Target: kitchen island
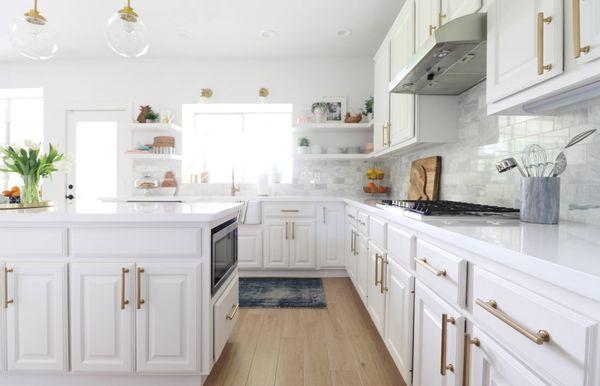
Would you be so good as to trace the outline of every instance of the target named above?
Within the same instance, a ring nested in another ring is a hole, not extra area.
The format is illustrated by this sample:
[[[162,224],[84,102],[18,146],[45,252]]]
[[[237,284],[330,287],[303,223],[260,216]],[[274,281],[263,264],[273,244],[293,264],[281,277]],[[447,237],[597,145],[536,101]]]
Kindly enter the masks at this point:
[[[214,229],[235,227],[241,203],[106,203],[85,200],[60,205],[54,208],[0,211],[0,286],[2,293],[0,340],[0,385],[165,385],[201,385],[222,350],[237,318],[238,294],[237,268],[232,268],[218,286],[214,286],[212,264]]]

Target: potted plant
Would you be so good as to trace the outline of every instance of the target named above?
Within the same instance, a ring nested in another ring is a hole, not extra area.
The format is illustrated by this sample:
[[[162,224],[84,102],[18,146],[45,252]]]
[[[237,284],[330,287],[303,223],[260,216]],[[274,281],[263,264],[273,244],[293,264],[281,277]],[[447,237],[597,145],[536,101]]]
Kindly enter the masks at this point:
[[[318,123],[323,123],[326,121],[327,111],[327,104],[324,102],[317,102],[312,104],[311,111],[315,118],[315,122]]]
[[[365,100],[365,104],[363,109],[362,110],[362,114],[367,117],[367,118],[369,122],[373,120],[373,107],[374,99],[371,95],[371,97]]]
[[[147,123],[154,123],[159,121],[159,114],[158,114],[152,110],[149,110],[145,115],[146,124]]]
[[[15,173],[20,175],[23,181],[23,186],[20,190],[21,203],[27,204],[38,203],[41,201],[40,192],[40,183],[43,178],[51,177],[52,173],[59,171],[64,172],[68,171],[70,164],[69,158],[64,153],[59,153],[51,143],[47,154],[40,154],[40,145],[30,141],[25,141],[25,147],[22,148],[17,145],[11,145],[6,148],[0,147],[0,154],[2,154],[2,167],[0,167],[0,172]]]
[[[300,137],[298,141],[298,154],[308,154],[309,152],[310,141],[309,140],[307,137]]]

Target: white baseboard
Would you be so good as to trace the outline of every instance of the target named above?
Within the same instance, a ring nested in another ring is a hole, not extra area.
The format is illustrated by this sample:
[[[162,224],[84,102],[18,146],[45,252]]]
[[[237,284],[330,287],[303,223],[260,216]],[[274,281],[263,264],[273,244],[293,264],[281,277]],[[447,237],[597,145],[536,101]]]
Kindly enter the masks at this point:
[[[204,383],[206,377],[201,375],[142,375],[138,374],[120,375],[103,374],[101,375],[87,375],[70,373],[56,374],[44,374],[40,372],[39,374],[3,374],[0,378],[0,385],[13,386],[29,386],[33,385],[42,386],[104,386],[108,385],[115,386],[162,386],[166,385],[173,386],[198,386]]]
[[[239,269],[239,277],[304,277],[308,278],[319,277],[325,278],[334,277],[348,277],[348,272],[344,269],[313,270],[245,270]]]

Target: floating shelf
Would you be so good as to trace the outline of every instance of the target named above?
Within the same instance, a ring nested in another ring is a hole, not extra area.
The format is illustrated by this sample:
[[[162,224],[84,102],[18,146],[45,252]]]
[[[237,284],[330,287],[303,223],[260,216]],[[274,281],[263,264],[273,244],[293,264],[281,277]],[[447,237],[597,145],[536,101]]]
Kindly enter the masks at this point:
[[[316,123],[304,124],[297,126],[293,128],[293,132],[344,132],[348,133],[353,132],[368,132],[372,131],[373,127],[373,121],[369,122],[359,123]]]
[[[181,161],[183,157],[181,155],[159,154],[153,154],[133,153],[126,153],[125,156],[130,159],[137,160],[170,160]]]
[[[295,154],[293,159],[306,160],[366,160],[372,158],[372,154]]]
[[[160,123],[133,123],[122,126],[133,131],[146,131],[165,132],[169,131],[182,132],[182,128],[174,124]]]

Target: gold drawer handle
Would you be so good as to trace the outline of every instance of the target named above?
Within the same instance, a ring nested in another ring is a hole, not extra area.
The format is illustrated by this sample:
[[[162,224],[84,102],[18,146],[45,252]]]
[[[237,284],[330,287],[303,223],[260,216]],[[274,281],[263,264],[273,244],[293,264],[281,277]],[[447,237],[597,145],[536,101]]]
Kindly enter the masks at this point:
[[[469,369],[471,359],[470,352],[470,346],[473,345],[480,348],[481,343],[479,339],[474,337],[472,339],[469,333],[464,333],[464,355],[463,362],[464,366],[463,375],[463,386],[470,386],[470,367]]]
[[[378,276],[379,272],[379,260],[382,259],[383,261],[382,256],[381,256],[377,253],[375,253],[375,286],[377,286],[381,283]]]
[[[498,309],[497,301],[493,300],[486,302],[480,299],[476,299],[476,304],[493,315],[500,320],[514,329],[518,332],[523,335],[536,344],[541,345],[545,342],[550,342],[550,334],[545,330],[540,330],[536,333],[531,331],[524,327],[519,324],[506,314]]]
[[[389,262],[387,258],[387,255],[383,256],[382,255],[381,271],[380,290],[381,294],[385,294],[384,293],[389,291],[389,289],[387,286],[387,267],[389,264]]]
[[[576,59],[580,57],[581,53],[588,54],[591,48],[590,45],[588,45],[581,47],[581,33],[580,10],[580,0],[573,0],[573,54]]]
[[[230,314],[226,315],[226,320],[233,320],[233,319],[237,313],[237,312],[239,308],[239,304],[235,304],[232,306],[232,310]]]
[[[437,29],[437,26],[431,25],[429,25],[429,36],[432,36],[433,32]]]
[[[431,265],[427,262],[427,259],[423,258],[415,258],[415,261],[425,268],[439,277],[446,276],[447,273],[446,270],[439,270]]]
[[[441,333],[441,349],[440,372],[441,376],[445,376],[447,370],[454,372],[454,366],[451,364],[446,364],[447,358],[447,325],[456,323],[454,318],[450,317],[446,314],[442,314]]]
[[[126,278],[125,275],[130,272],[128,268],[122,268],[121,271],[121,302],[120,306],[121,310],[125,310],[125,306],[129,304],[129,300],[125,299],[125,282]]]
[[[294,210],[288,210],[282,209],[281,212],[286,213],[297,213],[300,211],[296,209]]]
[[[546,69],[548,71],[552,70],[552,64],[544,65],[544,24],[550,24],[553,20],[552,16],[544,17],[544,12],[539,12],[537,16],[537,41],[538,45],[537,49],[538,63],[538,67],[537,69],[538,75],[542,75]]]
[[[145,272],[144,268],[139,267],[138,269],[137,267],[137,310],[141,309],[142,304],[146,303],[144,302],[146,301],[142,298],[141,289],[141,274]]]
[[[8,273],[12,273],[14,270],[11,268],[4,267],[4,272],[4,308],[7,309],[9,305],[10,304],[14,303],[14,300],[12,299],[9,300],[8,295]]]

